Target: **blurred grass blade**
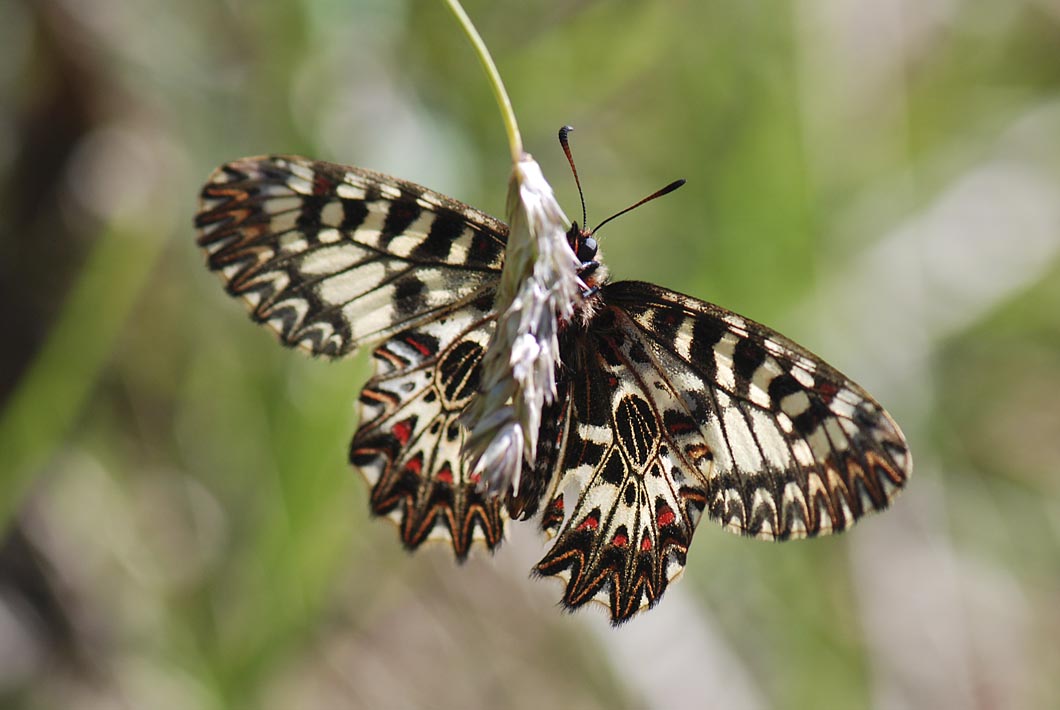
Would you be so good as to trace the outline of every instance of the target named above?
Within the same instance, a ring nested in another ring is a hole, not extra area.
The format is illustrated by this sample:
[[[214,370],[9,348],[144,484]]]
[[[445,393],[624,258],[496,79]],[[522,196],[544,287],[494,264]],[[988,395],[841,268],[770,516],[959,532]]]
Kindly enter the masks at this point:
[[[113,226],[101,235],[77,281],[71,289],[66,303],[42,349],[17,386],[0,418],[0,526],[5,527],[18,508],[34,478],[48,462],[81,408],[148,273],[165,240],[136,237],[134,232]]]

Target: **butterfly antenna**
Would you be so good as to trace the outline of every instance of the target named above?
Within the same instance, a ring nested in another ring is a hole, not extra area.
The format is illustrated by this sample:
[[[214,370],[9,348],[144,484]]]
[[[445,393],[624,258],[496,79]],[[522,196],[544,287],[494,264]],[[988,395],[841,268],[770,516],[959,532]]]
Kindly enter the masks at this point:
[[[589,234],[595,235],[597,231],[607,223],[624,214],[648,202],[672,192],[685,184],[686,180],[680,179],[671,183],[652,194],[642,199],[636,203],[616,213],[599,223]]]
[[[586,223],[586,206],[579,178],[569,145],[568,140],[568,136],[569,132],[574,130],[573,126],[566,125],[560,128],[558,134],[560,143],[567,158],[573,174],[579,194],[582,210],[583,218],[581,223],[583,227]]]

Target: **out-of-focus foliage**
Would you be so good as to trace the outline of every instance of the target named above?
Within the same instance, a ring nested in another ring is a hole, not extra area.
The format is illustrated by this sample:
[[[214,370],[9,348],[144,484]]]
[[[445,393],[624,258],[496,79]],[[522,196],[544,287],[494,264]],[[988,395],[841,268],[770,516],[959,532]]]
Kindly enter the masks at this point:
[[[661,2],[468,1],[507,83],[527,143],[574,217],[578,200],[554,134],[569,122],[592,224],[678,176],[687,187],[606,227],[601,246],[614,275],[660,282],[779,327],[866,385],[904,425],[917,466],[911,486],[893,510],[836,539],[778,545],[737,539],[703,522],[686,573],[656,610],[615,631],[598,614],[561,615],[552,584],[525,579],[542,543],[518,528],[498,555],[456,566],[441,547],[406,555],[388,524],[367,519],[365,487],[344,461],[367,357],[337,364],[306,360],[251,324],[202,266],[191,225],[199,187],[214,165],[243,155],[286,151],[360,165],[412,179],[497,214],[503,210],[509,156],[496,109],[476,61],[441,2],[384,0],[230,1],[2,0],[0,12],[0,505],[7,531],[0,554],[0,706],[32,708],[398,708],[405,707],[1046,708],[1060,703],[1060,7],[1054,0],[873,0]]]

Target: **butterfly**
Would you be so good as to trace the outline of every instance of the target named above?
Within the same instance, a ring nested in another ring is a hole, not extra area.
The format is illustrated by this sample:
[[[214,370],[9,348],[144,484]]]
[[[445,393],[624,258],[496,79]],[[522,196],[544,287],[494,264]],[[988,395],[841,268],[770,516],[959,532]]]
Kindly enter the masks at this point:
[[[563,605],[572,610],[594,600],[605,604],[615,625],[656,604],[685,566],[689,545],[702,514],[734,533],[770,540],[803,538],[843,531],[865,514],[886,508],[911,475],[911,456],[897,424],[864,390],[812,353],[770,329],[718,306],[645,282],[609,281],[592,234],[574,224],[567,236],[587,288],[573,318],[561,326],[556,399],[543,415],[535,462],[518,491],[488,495],[461,453],[467,434],[460,417],[479,390],[482,358],[496,321],[494,299],[505,254],[509,227],[477,209],[407,181],[365,169],[281,155],[244,158],[218,167],[203,188],[196,223],[209,268],[219,273],[229,294],[242,298],[253,320],[273,328],[283,344],[334,360],[372,346],[376,372],[360,392],[360,422],[348,455],[370,484],[370,510],[393,520],[409,550],[431,539],[447,541],[461,562],[476,542],[493,551],[502,543],[507,519],[532,519],[554,541],[533,572],[564,580]]]

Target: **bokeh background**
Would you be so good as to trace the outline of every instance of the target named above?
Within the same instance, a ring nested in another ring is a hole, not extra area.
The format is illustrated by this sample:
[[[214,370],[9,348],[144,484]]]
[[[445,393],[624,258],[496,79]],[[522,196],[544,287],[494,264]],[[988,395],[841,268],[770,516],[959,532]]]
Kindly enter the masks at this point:
[[[652,280],[771,324],[826,357],[875,394],[906,430],[916,463],[915,478],[893,509],[839,538],[779,545],[739,539],[703,522],[684,577],[655,610],[614,631],[597,609],[564,615],[555,583],[527,579],[544,544],[517,526],[499,553],[457,566],[441,546],[406,555],[389,523],[368,519],[365,486],[345,461],[368,357],[327,364],[278,347],[270,333],[253,326],[203,266],[191,225],[199,187],[215,165],[246,154],[294,152],[398,174],[501,216],[509,166],[504,135],[487,83],[454,20],[438,0],[183,0],[0,0],[0,522],[0,706],[16,708],[727,708],[1060,708],[1060,3],[1054,0],[467,1],[507,83],[525,138],[573,218],[579,203],[554,131],[568,122],[593,223],[680,176],[687,187],[608,226],[601,247],[616,277]]]

